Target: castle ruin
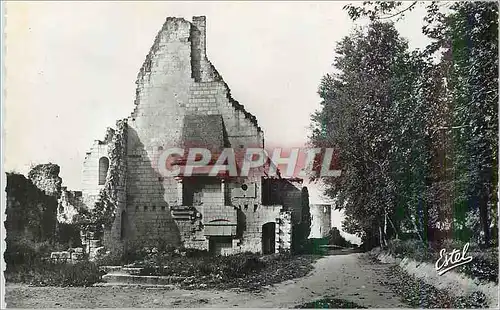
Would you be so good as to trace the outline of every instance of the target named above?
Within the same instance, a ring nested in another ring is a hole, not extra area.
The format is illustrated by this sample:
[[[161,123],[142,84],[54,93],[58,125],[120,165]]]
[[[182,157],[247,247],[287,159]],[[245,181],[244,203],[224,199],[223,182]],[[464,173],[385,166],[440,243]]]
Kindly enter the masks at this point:
[[[253,147],[264,148],[264,135],[255,117],[232,97],[229,88],[206,55],[205,16],[195,16],[190,23],[186,19],[169,17],[160,30],[137,76],[135,108],[129,117],[118,121],[115,129],[108,129],[103,140],[95,140],[84,161],[82,184],[82,202],[90,211],[100,204],[111,208],[109,225],[105,229],[103,241],[105,247],[111,250],[124,250],[155,245],[159,243],[211,251],[216,254],[231,254],[240,252],[273,253],[290,250],[292,226],[300,221],[302,180],[256,175],[247,177],[211,176],[202,173],[189,176],[164,177],[158,172],[157,161],[166,148],[204,147],[219,151],[223,148],[243,149]]]

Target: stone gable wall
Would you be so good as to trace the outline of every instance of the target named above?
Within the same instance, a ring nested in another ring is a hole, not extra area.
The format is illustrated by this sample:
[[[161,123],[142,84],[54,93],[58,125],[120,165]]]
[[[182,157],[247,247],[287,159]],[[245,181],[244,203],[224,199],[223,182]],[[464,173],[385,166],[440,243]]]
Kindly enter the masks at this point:
[[[178,202],[178,182],[172,178],[164,177],[158,173],[157,161],[162,152],[168,148],[182,146],[182,132],[184,116],[188,114],[196,114],[205,115],[218,114],[222,115],[229,139],[232,145],[262,145],[261,131],[248,117],[248,113],[241,108],[237,111],[231,102],[227,87],[206,57],[205,50],[205,18],[195,18],[193,23],[177,18],[168,18],[158,36],[138,76],[137,89],[136,108],[129,119],[130,130],[128,144],[127,208],[133,216],[129,217],[133,237],[139,244],[152,243],[161,238],[170,243],[177,244],[182,240],[187,241],[181,228],[176,224],[168,210]],[[223,198],[216,193],[204,195],[205,203],[215,203]],[[195,234],[193,239],[203,240],[202,236]]]

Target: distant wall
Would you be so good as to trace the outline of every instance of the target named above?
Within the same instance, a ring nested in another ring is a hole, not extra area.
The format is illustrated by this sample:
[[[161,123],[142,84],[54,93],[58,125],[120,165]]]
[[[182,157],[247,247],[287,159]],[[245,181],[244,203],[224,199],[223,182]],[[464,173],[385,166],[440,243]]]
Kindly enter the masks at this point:
[[[309,238],[322,238],[327,236],[330,230],[332,225],[331,220],[331,210],[332,206],[329,204],[310,204],[311,222],[311,230]]]

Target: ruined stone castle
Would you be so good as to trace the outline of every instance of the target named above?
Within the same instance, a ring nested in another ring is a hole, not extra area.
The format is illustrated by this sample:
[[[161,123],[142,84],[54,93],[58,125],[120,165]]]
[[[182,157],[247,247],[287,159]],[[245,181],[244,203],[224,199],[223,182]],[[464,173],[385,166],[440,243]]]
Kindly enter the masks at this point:
[[[84,160],[82,187],[82,201],[90,211],[105,199],[113,206],[111,220],[104,233],[104,245],[112,251],[164,244],[207,250],[217,254],[227,254],[247,251],[265,253],[290,250],[292,227],[301,220],[302,180],[268,177],[264,174],[247,177],[211,176],[202,173],[192,176],[163,177],[157,167],[158,158],[165,149],[175,147],[205,147],[216,151],[223,148],[244,149],[250,147],[264,147],[264,137],[255,117],[232,97],[228,86],[208,59],[206,53],[205,16],[196,16],[190,22],[181,18],[167,18],[137,75],[135,109],[128,118],[118,121],[115,129],[108,129],[104,139],[94,141]]]

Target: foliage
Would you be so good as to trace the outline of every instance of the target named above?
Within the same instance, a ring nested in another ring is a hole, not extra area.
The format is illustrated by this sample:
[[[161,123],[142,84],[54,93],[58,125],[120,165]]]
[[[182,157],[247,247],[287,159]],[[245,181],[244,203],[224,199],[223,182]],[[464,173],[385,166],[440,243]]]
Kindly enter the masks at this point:
[[[30,238],[22,235],[7,238],[6,243],[7,246],[4,254],[4,258],[8,270],[11,266],[24,265],[32,265],[41,262],[45,258],[49,256],[52,251],[64,250],[64,246],[50,241],[34,241]]]
[[[4,258],[6,263],[5,277],[7,282],[14,283],[22,283],[40,286],[89,286],[96,282],[98,282],[101,276],[96,265],[87,261],[83,261],[75,264],[53,263],[48,260],[52,251],[60,251],[68,249],[65,245],[50,241],[37,242],[22,235],[7,239],[7,247],[4,254]]]
[[[66,248],[82,247],[79,225],[71,223],[58,223],[56,230],[56,234],[55,238],[58,243],[66,245]]]
[[[6,282],[13,283],[22,283],[39,286],[60,286],[64,287],[73,286],[91,286],[95,283],[100,281],[102,274],[94,263],[86,261],[82,261],[75,264],[44,262],[38,262],[31,264],[25,264],[8,267],[5,273]]]
[[[252,290],[259,289],[266,285],[280,282],[305,275],[312,270],[312,263],[316,257],[285,254],[277,254],[262,256],[251,253],[243,253],[225,256],[217,256],[211,255],[206,251],[185,251],[180,249],[160,251],[155,248],[142,251],[143,258],[127,266],[142,268],[141,275],[154,275],[178,277],[182,279],[180,284],[183,288],[196,289],[216,288],[220,289],[237,287]]]
[[[336,227],[332,227],[328,234],[327,238],[328,240],[328,244],[333,245],[335,245],[348,248],[354,246],[340,234],[340,230]]]
[[[395,201],[395,185],[390,175],[391,142],[393,134],[389,115],[398,86],[393,76],[401,69],[397,66],[405,63],[407,44],[397,33],[393,25],[374,21],[367,29],[356,29],[351,36],[344,38],[337,46],[334,64],[339,73],[328,74],[322,79],[319,89],[319,93],[322,99],[322,109],[313,115],[314,130],[311,138],[314,145],[321,147],[332,147],[338,150],[342,173],[342,177],[325,179],[329,196],[338,198],[339,205],[345,205],[346,224],[345,228],[348,232],[360,234],[364,239],[369,239],[382,224],[380,220],[387,214],[392,214]]]
[[[322,100],[320,109],[312,117],[312,145],[320,147],[334,147],[338,153],[343,176],[336,178],[325,178],[327,196],[337,198],[345,213],[344,229],[362,237],[365,246],[386,245],[388,239],[401,237],[410,233],[426,244],[449,238],[476,241],[486,246],[497,243],[498,212],[497,208],[498,150],[498,4],[493,2],[424,3],[427,10],[422,31],[433,41],[424,49],[411,51],[393,26],[391,19],[400,19],[421,2],[368,2],[358,5],[347,5],[345,9],[353,20],[368,16],[370,22],[366,27],[356,29],[336,45],[335,73],[325,75],[320,84],[318,92]]]

